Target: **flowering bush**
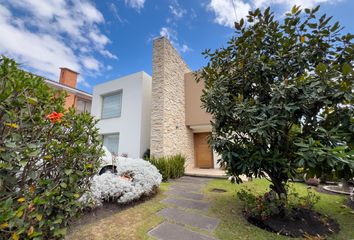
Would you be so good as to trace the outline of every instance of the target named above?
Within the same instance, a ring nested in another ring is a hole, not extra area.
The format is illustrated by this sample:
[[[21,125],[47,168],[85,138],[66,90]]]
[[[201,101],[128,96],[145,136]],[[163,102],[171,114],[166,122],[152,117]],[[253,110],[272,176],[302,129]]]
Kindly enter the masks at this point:
[[[4,57],[0,57],[0,213],[0,239],[58,239],[64,237],[68,221],[79,212],[81,206],[78,200],[90,187],[92,177],[96,174],[101,154],[101,139],[95,126],[95,122],[89,114],[76,114],[74,110],[66,111],[64,108],[65,94],[52,89],[45,83],[43,78],[33,75],[18,68],[16,62]]]
[[[162,177],[157,168],[150,163],[144,160],[119,157],[116,161],[117,169],[117,173],[112,173],[108,172],[101,175],[96,175],[93,179],[90,191],[85,194],[80,200],[88,206],[93,207],[101,205],[105,201],[115,201],[119,203],[127,203],[152,193],[160,184],[162,180]]]

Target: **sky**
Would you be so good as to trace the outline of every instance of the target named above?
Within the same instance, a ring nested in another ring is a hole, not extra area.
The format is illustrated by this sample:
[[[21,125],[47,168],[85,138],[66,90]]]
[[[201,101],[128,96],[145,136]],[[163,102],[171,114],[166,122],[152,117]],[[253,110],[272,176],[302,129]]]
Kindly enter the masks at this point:
[[[208,62],[201,53],[206,49],[214,49],[224,46],[234,33],[233,25],[234,21],[246,16],[249,10],[270,7],[277,19],[282,19],[286,11],[290,10],[294,4],[309,8],[321,5],[320,15],[324,13],[333,16],[334,21],[339,21],[344,28],[344,32],[354,33],[354,0],[95,0],[0,0],[0,54],[14,59],[20,64],[22,68],[57,82],[61,67],[67,67],[80,73],[78,81],[78,88],[91,93],[93,86],[111,80],[139,71],[144,71],[151,75],[152,71],[152,43],[154,38],[161,36],[168,38],[192,70],[196,70],[204,66]]]

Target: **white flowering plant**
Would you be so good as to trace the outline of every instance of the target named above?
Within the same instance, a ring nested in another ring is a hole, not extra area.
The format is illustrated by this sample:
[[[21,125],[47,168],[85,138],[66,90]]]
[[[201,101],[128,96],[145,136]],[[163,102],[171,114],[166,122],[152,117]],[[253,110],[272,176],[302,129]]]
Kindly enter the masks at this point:
[[[79,199],[87,206],[94,207],[102,205],[104,201],[114,201],[118,203],[128,203],[134,200],[140,199],[141,197],[150,195],[156,190],[162,181],[162,177],[157,168],[150,163],[142,159],[136,159],[120,157],[114,159],[114,166],[116,167],[114,173],[108,171],[100,175],[93,176],[92,184],[90,190]],[[109,157],[107,153],[104,158],[109,161]]]

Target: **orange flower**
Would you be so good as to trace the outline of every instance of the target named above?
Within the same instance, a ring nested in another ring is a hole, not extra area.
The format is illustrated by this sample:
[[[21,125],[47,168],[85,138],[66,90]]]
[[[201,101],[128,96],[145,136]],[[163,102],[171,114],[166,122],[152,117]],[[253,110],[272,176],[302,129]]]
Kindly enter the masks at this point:
[[[65,115],[62,113],[58,113],[54,111],[55,112],[53,112],[45,117],[50,120],[53,123],[59,122],[59,124],[62,120],[61,118]]]

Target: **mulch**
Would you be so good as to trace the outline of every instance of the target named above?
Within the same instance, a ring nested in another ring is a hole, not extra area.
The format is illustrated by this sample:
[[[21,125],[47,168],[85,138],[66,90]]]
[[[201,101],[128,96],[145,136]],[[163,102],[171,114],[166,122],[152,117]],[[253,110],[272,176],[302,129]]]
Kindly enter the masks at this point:
[[[327,236],[331,234],[339,232],[340,228],[338,223],[334,220],[317,212],[307,209],[299,208],[295,208],[289,216],[275,215],[271,216],[266,219],[257,218],[252,216],[246,217],[250,223],[268,231],[283,235],[290,237],[319,236]]]

